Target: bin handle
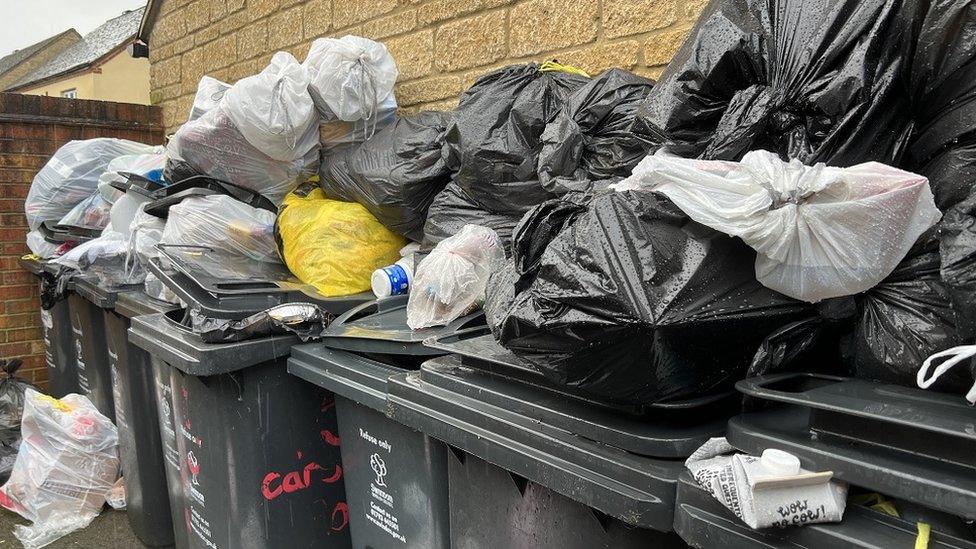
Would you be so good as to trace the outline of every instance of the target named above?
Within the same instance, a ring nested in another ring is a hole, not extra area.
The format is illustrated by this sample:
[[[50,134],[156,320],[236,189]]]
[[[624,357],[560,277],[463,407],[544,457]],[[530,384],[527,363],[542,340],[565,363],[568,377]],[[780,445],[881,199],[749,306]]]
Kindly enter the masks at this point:
[[[804,404],[810,402],[810,397],[804,392],[791,392],[769,388],[773,385],[791,380],[806,379],[811,379],[835,382],[843,382],[852,378],[847,377],[808,372],[787,372],[785,373],[771,374],[754,377],[738,381],[735,385],[736,390],[745,395],[756,398],[794,404]]]

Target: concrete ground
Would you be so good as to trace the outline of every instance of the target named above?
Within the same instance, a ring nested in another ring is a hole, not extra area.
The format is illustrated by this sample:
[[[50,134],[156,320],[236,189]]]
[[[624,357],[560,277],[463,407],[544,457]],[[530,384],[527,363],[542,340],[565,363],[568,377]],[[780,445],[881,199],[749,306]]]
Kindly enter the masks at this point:
[[[87,528],[77,531],[62,538],[47,546],[47,549],[140,549],[145,547],[133,534],[124,511],[116,511],[107,507]],[[28,524],[28,522],[12,512],[0,508],[0,549],[18,549],[23,547],[13,534],[13,527],[18,524]]]

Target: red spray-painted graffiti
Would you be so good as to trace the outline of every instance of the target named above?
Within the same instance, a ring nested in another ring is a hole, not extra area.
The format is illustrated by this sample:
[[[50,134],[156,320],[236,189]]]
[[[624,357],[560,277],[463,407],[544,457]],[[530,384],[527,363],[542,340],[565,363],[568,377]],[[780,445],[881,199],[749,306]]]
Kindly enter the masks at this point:
[[[308,488],[312,482],[312,472],[324,470],[321,466],[314,462],[311,462],[305,466],[301,472],[297,471],[288,472],[283,476],[277,472],[270,472],[264,477],[261,488],[262,494],[266,500],[271,501],[285,493],[291,493]],[[320,479],[327,484],[332,484],[339,481],[342,476],[342,467],[337,464],[331,476]]]

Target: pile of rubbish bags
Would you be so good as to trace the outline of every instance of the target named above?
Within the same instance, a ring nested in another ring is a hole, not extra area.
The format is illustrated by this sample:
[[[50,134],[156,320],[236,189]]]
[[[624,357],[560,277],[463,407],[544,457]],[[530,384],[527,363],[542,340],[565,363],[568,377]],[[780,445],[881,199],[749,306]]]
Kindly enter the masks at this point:
[[[279,51],[263,71],[232,84],[202,78],[190,114],[163,150],[115,139],[68,143],[38,175],[27,203],[34,252],[113,284],[142,284],[154,295],[172,300],[145,266],[173,255],[165,250],[201,250],[196,261],[212,277],[231,280],[270,279],[282,272],[324,296],[408,294],[408,324],[416,329],[447,323],[482,306],[495,339],[557,383],[605,402],[643,406],[725,392],[745,376],[800,367],[914,386],[925,359],[952,348],[959,357],[976,343],[976,147],[974,78],[962,78],[976,67],[975,20],[967,2],[744,0],[713,0],[658,83],[620,68],[594,75],[554,61],[507,66],[478,78],[450,112],[398,113],[395,92],[398,66],[383,44],[355,36],[315,40],[303,62]],[[102,231],[101,236],[67,250],[40,237],[43,221]],[[973,362],[958,358],[961,367],[940,369],[932,388],[963,393],[972,382]],[[140,196],[141,180],[153,181],[151,200]]]

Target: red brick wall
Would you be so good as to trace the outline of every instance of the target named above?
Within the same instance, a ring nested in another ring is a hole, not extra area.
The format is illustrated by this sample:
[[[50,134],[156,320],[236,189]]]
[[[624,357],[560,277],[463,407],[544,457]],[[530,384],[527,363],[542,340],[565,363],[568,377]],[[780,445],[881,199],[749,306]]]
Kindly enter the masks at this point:
[[[161,110],[157,107],[107,102],[0,93],[0,359],[23,358],[24,365],[18,374],[46,388],[47,373],[44,363],[39,307],[39,289],[35,277],[20,268],[18,259],[29,252],[24,241],[28,230],[24,211],[24,202],[35,174],[60,146],[71,140],[101,137],[117,137],[153,144],[161,144],[163,140]]]

